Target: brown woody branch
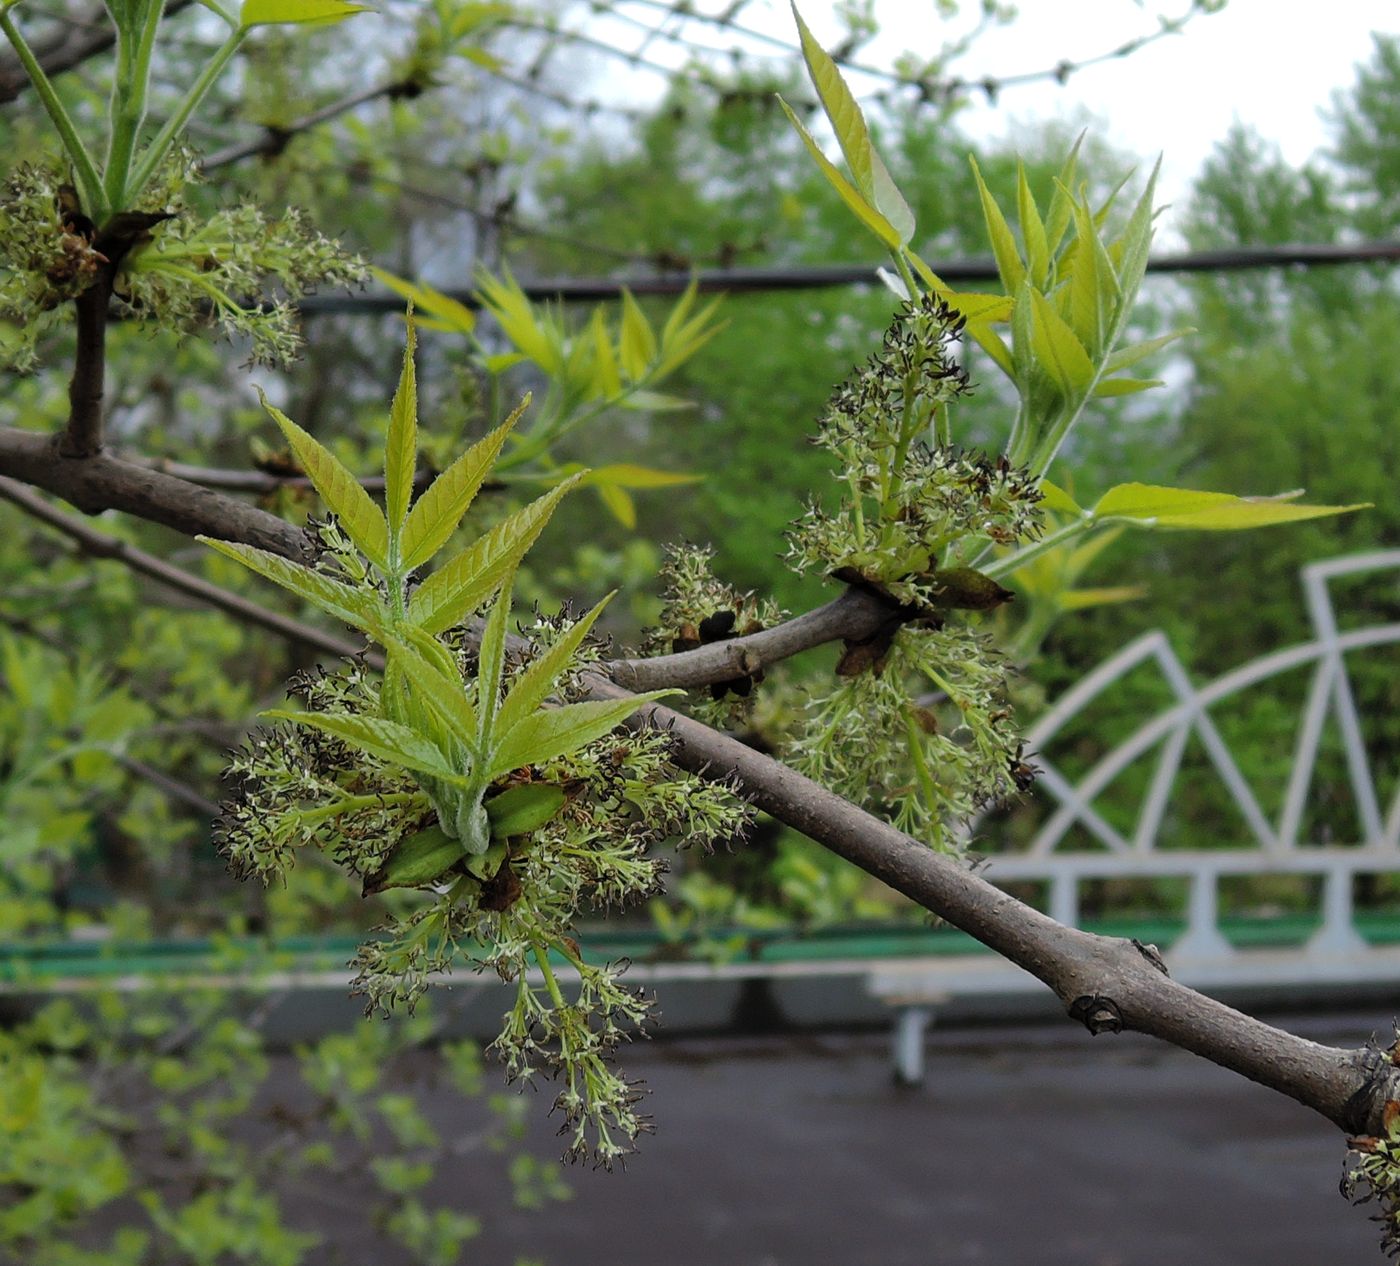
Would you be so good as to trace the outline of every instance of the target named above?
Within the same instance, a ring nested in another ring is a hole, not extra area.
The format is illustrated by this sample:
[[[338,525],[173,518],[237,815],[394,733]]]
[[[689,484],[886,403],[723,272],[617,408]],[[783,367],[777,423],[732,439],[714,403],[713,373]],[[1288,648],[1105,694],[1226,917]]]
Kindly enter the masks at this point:
[[[119,561],[129,568],[193,598],[221,610],[244,623],[264,628],[292,641],[303,643],[337,656],[350,657],[363,653],[365,647],[264,607],[183,570],[110,535],[98,531],[82,521],[54,507],[24,485],[0,475],[0,496],[32,517],[63,533],[90,556]]]
[[[70,409],[67,424],[59,445],[63,457],[83,459],[100,452],[103,445],[104,424],[105,354],[108,303],[112,292],[113,272],[110,265],[104,265],[98,280],[74,301],[76,313],[76,350],[69,392]]]
[[[668,687],[691,688],[753,675],[767,666],[832,641],[862,642],[879,634],[900,621],[899,608],[869,592],[850,587],[838,597],[819,608],[760,632],[711,643],[693,650],[649,658],[630,658],[611,661],[604,667],[613,681],[633,693]]]
[[[233,498],[172,476],[101,452],[77,459],[62,453],[60,436],[0,427],[0,475],[49,491],[88,515],[108,510],[124,511],[188,535],[202,534],[243,542],[301,562],[307,557],[307,540],[301,530],[274,515]]]
[[[974,873],[776,761],[694,720],[652,703],[640,710],[628,724],[661,726],[673,735],[679,765],[712,780],[733,780],[750,803],[815,840],[1034,975],[1053,990],[1071,1015],[1094,1033],[1133,1030],[1161,1038],[1299,1101],[1352,1135],[1382,1135],[1384,1102],[1400,1097],[1400,1071],[1376,1051],[1327,1047],[1274,1028],[1170,979],[1154,950],[1127,939],[1103,937],[1065,926],[1008,895]],[[594,675],[588,680],[595,697],[615,698],[626,693],[613,682]]]

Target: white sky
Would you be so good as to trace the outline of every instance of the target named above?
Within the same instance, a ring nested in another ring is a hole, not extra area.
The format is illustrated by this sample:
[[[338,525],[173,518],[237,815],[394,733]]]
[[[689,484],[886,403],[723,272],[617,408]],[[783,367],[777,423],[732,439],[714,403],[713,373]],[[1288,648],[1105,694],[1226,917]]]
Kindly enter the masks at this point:
[[[1237,119],[1278,144],[1289,161],[1302,161],[1328,141],[1322,115],[1336,90],[1352,85],[1355,65],[1370,58],[1373,32],[1400,33],[1400,4],[1393,0],[1331,0],[1323,6],[1296,0],[1231,0],[1222,13],[1194,18],[1181,35],[1156,42],[1124,58],[1084,69],[1064,87],[1041,83],[1008,90],[998,111],[981,107],[967,121],[1004,135],[1012,119],[1061,115],[1079,105],[1109,122],[1107,139],[1144,157],[1163,153],[1162,200],[1175,200],[1214,145]],[[1064,12],[1074,12],[1082,34],[1068,43],[1070,57],[1080,48],[1108,48],[1144,29],[1148,14],[1123,0],[1076,0],[1072,3],[1028,0],[1014,26],[988,35],[972,57],[985,67],[1034,68],[1065,47]]]
[[[1079,70],[1064,87],[1049,81],[1006,88],[995,108],[980,102],[962,117],[967,130],[992,136],[1014,134],[1016,123],[1086,111],[1107,122],[1106,139],[1146,159],[1163,153],[1162,201],[1177,201],[1204,158],[1237,118],[1279,144],[1289,160],[1301,161],[1327,141],[1321,114],[1336,90],[1352,84],[1356,64],[1370,57],[1372,31],[1400,32],[1400,0],[1329,0],[1324,6],[1300,0],[1230,0],[1222,13],[1194,16],[1181,35],[1161,39],[1126,57]],[[1157,14],[1175,16],[1189,9],[1190,0],[1023,0],[1012,24],[984,33],[956,71],[967,80],[1045,69],[1064,59],[1078,61],[1156,28]],[[883,34],[860,57],[886,65],[902,49],[934,48],[944,39],[934,0],[874,0]],[[787,0],[752,0],[740,13],[740,22],[792,42],[795,37]],[[833,0],[800,0],[800,8],[817,37],[829,46],[840,36]],[[661,89],[655,77],[614,67],[610,95],[652,100]],[[743,41],[697,23],[685,28],[696,41],[721,48]],[[854,75],[849,80],[858,97],[879,89],[878,79]],[[637,16],[655,17],[654,0],[638,0]],[[657,42],[648,54],[667,61],[665,48]],[[774,49],[748,44],[750,51],[774,56]],[[697,7],[713,12],[722,6],[699,0]],[[964,8],[976,13],[976,0],[964,0]],[[1170,212],[1163,227],[1171,237]]]

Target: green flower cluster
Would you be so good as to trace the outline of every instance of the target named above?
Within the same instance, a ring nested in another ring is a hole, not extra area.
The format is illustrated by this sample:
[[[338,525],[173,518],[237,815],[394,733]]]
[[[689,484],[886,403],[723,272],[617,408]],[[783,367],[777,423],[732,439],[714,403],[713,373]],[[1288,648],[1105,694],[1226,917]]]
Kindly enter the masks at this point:
[[[815,441],[837,457],[845,496],[834,512],[813,504],[790,535],[788,558],[797,572],[813,569],[877,585],[901,602],[933,608],[948,606],[938,571],[951,565],[950,553],[974,540],[1009,545],[1040,533],[1039,488],[1027,472],[977,454],[964,453],[946,443],[948,407],[968,392],[968,378],[949,350],[963,329],[963,319],[934,295],[903,305],[887,331],[881,349],[832,395]]]
[[[555,1104],[571,1137],[566,1156],[608,1166],[627,1153],[646,1121],[635,1110],[637,1090],[607,1062],[618,1042],[645,1022],[651,1003],[621,983],[623,965],[586,963],[574,935],[580,915],[636,902],[658,891],[666,866],[652,851],[663,840],[706,846],[732,838],[746,827],[749,811],[728,787],[700,780],[674,767],[669,736],[658,730],[620,731],[512,777],[512,785],[560,788],[563,807],[536,831],[511,837],[502,864],[483,879],[462,867],[441,876],[429,903],[393,918],[358,951],[356,989],[367,997],[369,1012],[414,1005],[435,975],[463,965],[492,970],[518,987],[495,1045],[512,1080],[557,1075],[563,1084]],[[403,769],[311,726],[280,726],[258,733],[230,765],[240,784],[218,823],[218,840],[237,871],[269,880],[292,865],[296,848],[315,845],[368,885],[394,852],[435,818],[430,802]],[[305,674],[292,684],[310,711],[375,717],[381,709],[377,680],[353,664],[334,673]],[[549,951],[577,976],[577,996],[567,1001]],[[517,678],[543,653],[539,643],[514,653]]]
[[[126,319],[156,323],[165,328],[192,329],[211,320],[228,336],[248,340],[252,362],[275,366],[293,360],[302,346],[292,304],[321,285],[360,286],[368,277],[366,266],[313,228],[296,208],[274,221],[247,203],[198,219],[184,200],[183,190],[198,177],[190,152],[176,147],[171,151],[142,195],[141,206],[98,227],[79,210],[77,196],[57,163],[20,166],[0,185],[0,364],[23,371],[33,369],[38,341],[65,320],[65,304],[93,286],[107,269],[117,312]]]
[[[623,1032],[644,1020],[648,1005],[620,984],[621,966],[587,963],[573,935],[581,915],[648,897],[658,889],[665,865],[652,851],[662,841],[711,844],[741,832],[749,811],[728,786],[700,780],[674,766],[671,737],[655,729],[617,727],[660,692],[593,700],[584,679],[599,657],[587,636],[608,600],[581,616],[536,617],[520,634],[511,634],[512,590],[518,564],[576,480],[567,480],[505,518],[418,583],[422,566],[449,544],[525,406],[461,455],[416,498],[417,392],[412,324],[386,438],[384,507],[312,436],[269,405],[268,409],[334,517],[311,528],[315,565],[310,569],[240,543],[210,541],[211,546],[373,638],[386,652],[383,677],[371,677],[357,661],[334,673],[301,676],[293,685],[306,707],[267,714],[277,722],[232,761],[239,788],[219,823],[219,840],[237,870],[268,880],[291,864],[298,846],[319,846],[360,881],[367,897],[388,891],[394,917],[359,949],[357,985],[373,1011],[416,1002],[433,976],[465,960],[517,983],[516,1000],[496,1044],[513,1078],[552,1073],[567,1083],[557,1103],[573,1136],[568,1155],[592,1154],[610,1166],[643,1127],[633,1087],[605,1063]],[[576,996],[566,1002],[555,965],[568,967],[577,980]]]
[[[1356,1205],[1375,1201],[1379,1207],[1371,1219],[1381,1225],[1381,1248],[1387,1256],[1400,1257],[1400,1101],[1390,1100],[1383,1105],[1383,1137],[1363,1136],[1348,1139],[1349,1157],[1355,1155],[1355,1164],[1345,1171],[1340,1186],[1341,1194]],[[1383,1071],[1400,1060],[1400,1029],[1396,1030],[1396,1040],[1388,1050],[1369,1052]]]
[[[127,315],[188,329],[212,319],[227,337],[248,339],[251,363],[275,366],[294,360],[303,345],[293,304],[320,286],[361,287],[368,279],[368,269],[358,258],[345,254],[338,242],[317,232],[299,209],[290,208],[281,219],[271,220],[252,204],[242,204],[197,222],[180,209],[173,218],[152,229],[151,239],[128,254],[119,275],[117,294]]]
[[[666,559],[659,573],[662,589],[662,608],[656,625],[647,630],[641,645],[642,654],[652,656],[686,651],[711,642],[752,634],[781,622],[787,614],[772,599],[760,598],[750,591],[740,591],[713,575],[713,548],[685,543],[666,545]],[[747,719],[752,711],[753,686],[762,679],[762,674],[712,684],[708,699],[692,700],[692,714],[706,723],[724,728]]]
[[[987,804],[1007,800],[1025,787],[1033,773],[1022,757],[1021,741],[1005,696],[1010,666],[985,639],[965,627],[905,626],[896,634],[880,666],[840,680],[830,692],[811,701],[803,711],[803,724],[788,753],[797,769],[835,791],[886,816],[893,824],[943,852],[958,852],[964,844],[957,827]]]
[[[65,318],[60,306],[84,291],[95,281],[106,260],[93,246],[90,226],[74,213],[77,199],[57,165],[24,164],[10,173],[0,188],[0,324],[0,365],[26,372],[35,368],[37,342]]]

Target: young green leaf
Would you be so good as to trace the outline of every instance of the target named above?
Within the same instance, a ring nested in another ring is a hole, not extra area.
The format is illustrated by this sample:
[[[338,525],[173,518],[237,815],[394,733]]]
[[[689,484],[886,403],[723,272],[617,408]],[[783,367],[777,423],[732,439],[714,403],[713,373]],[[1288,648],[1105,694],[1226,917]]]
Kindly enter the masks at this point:
[[[1074,332],[1040,291],[1031,287],[1032,313],[1032,344],[1037,358],[1066,396],[1077,397],[1087,390],[1094,379],[1095,367]]]
[[[1081,132],[1070,151],[1056,178],[1046,218],[1045,227],[1047,246],[1052,259],[1056,253],[1070,222],[1078,155],[1086,132]]]
[[[912,239],[916,226],[914,215],[878,153],[872,147],[870,153],[872,169],[872,199],[875,207],[896,232],[901,248]]]
[[[496,714],[499,706],[509,620],[512,604],[514,573],[513,567],[503,578],[496,600],[485,623],[479,651],[476,696],[476,707],[478,719],[478,747],[484,749],[488,746],[496,726]]]
[[[695,483],[702,480],[703,476],[662,470],[633,463],[614,463],[590,469],[581,479],[581,486],[593,486],[610,485],[623,488],[648,489]]]
[[[899,230],[856,189],[825,155],[797,116],[780,96],[779,103],[825,177],[847,205],[875,236],[891,249],[898,250],[904,243]]]
[[[635,529],[637,520],[635,499],[621,487],[610,484],[596,486],[596,491],[600,500],[609,513],[625,528],[630,531]]]
[[[476,714],[462,680],[454,670],[446,671],[418,648],[424,642],[430,642],[442,650],[441,644],[418,630],[401,624],[395,632],[405,634],[409,640],[401,640],[393,635],[387,635],[385,645],[391,653],[390,665],[408,679],[415,692],[415,701],[441,718],[454,738],[471,754],[477,750],[478,727]]]
[[[1108,490],[1093,509],[1097,519],[1120,519],[1139,526],[1216,531],[1242,530],[1341,514],[1369,508],[1369,502],[1341,506],[1311,505],[1274,498],[1248,498],[1225,494],[1129,483]]]
[[[1116,273],[1093,224],[1087,205],[1076,202],[1072,208],[1076,231],[1076,250],[1067,264],[1069,275],[1068,300],[1068,317],[1072,327],[1091,357],[1102,353],[1112,313],[1116,310],[1119,294]]]
[[[501,425],[455,460],[424,492],[411,509],[404,524],[400,548],[401,564],[405,570],[412,570],[431,559],[455,531],[491,469],[507,436],[529,405],[531,397],[527,395]]]
[[[610,399],[621,394],[623,387],[616,351],[603,308],[594,309],[588,328],[593,347],[593,390],[597,399]]]
[[[263,407],[277,424],[328,509],[336,514],[349,537],[374,564],[383,570],[387,567],[388,545],[388,526],[384,515],[359,482],[333,455],[308,433],[279,410],[269,404],[259,391]]]
[[[803,55],[813,84],[854,179],[856,188],[873,203],[872,149],[864,116],[834,62],[811,33],[794,2],[791,7],[798,28]]]
[[[345,713],[309,712],[270,710],[263,716],[321,730],[381,760],[458,785],[466,781],[432,742],[407,726],[389,720]]]
[[[367,6],[349,3],[344,0],[245,0],[240,19],[241,27],[245,29],[260,25],[334,22],[366,10]]]
[[[975,157],[969,156],[980,198],[987,231],[1003,286],[1008,293],[1016,293],[1026,277],[1026,271],[1018,252],[1014,236],[998,204],[985,184]]]
[[[559,756],[573,752],[609,732],[644,704],[680,691],[663,690],[644,693],[619,700],[590,701],[531,713],[502,736],[489,761],[488,776],[493,778],[525,766],[542,764]]]
[[[1078,517],[1084,512],[1068,493],[1050,480],[1041,480],[1039,487],[1042,494],[1042,505],[1053,512],[1066,514]]]
[[[387,614],[382,605],[367,593],[350,587],[280,556],[242,543],[220,541],[199,535],[196,539],[303,598],[332,616],[377,638],[380,634]]]
[[[505,519],[434,573],[414,592],[409,605],[409,620],[428,633],[439,633],[460,621],[485,599],[516,566],[540,534],[562,497],[577,484],[579,476],[574,476]]]
[[[504,270],[500,278],[481,271],[477,278],[477,292],[482,304],[496,321],[505,335],[526,358],[535,361],[550,377],[563,378],[566,370],[558,340],[550,329],[547,316],[538,316],[529,299],[508,270]]]
[[[429,322],[419,315],[418,324],[432,324],[436,328],[464,334],[473,331],[476,321],[475,313],[464,304],[421,282],[411,282],[372,265],[370,272],[385,286],[406,299],[417,309],[432,314],[437,322]]]
[[[484,802],[494,838],[502,839],[535,831],[552,819],[564,805],[566,798],[564,791],[556,785],[545,783],[531,783],[513,786]]]
[[[1026,257],[1033,283],[1038,289],[1045,290],[1048,282],[1051,257],[1046,228],[1042,220],[1029,186],[1023,163],[1017,162],[1017,191],[1018,215]]]
[[[1194,332],[1191,327],[1184,327],[1168,334],[1130,344],[1114,352],[1106,362],[1105,374],[1110,375],[1135,365],[1153,353]]]
[[[407,317],[407,337],[400,379],[391,405],[385,450],[385,481],[386,507],[389,531],[392,538],[398,538],[404,525],[412,495],[417,455],[417,400],[415,354],[416,338],[412,304],[410,300]]]
[[[1093,393],[1094,397],[1103,398],[1118,397],[1137,393],[1165,385],[1164,380],[1158,379],[1115,378],[1102,380],[1095,386]]]
[[[1126,325],[1132,305],[1145,272],[1152,238],[1152,230],[1155,213],[1153,199],[1161,162],[1159,158],[1121,236],[1115,246],[1121,250],[1117,275],[1120,292],[1120,302],[1105,345],[1111,346],[1116,343]]]
[[[1066,590],[1058,595],[1057,604],[1063,612],[1073,612],[1108,605],[1114,605],[1138,600],[1146,596],[1148,589],[1145,585],[1130,585]]]
[[[577,622],[545,652],[538,657],[516,680],[501,706],[496,721],[496,728],[504,734],[543,704],[561,675],[569,665],[595,622],[614,595],[616,591],[609,594]]]
[[[644,378],[657,354],[656,338],[646,317],[629,291],[624,288],[622,292],[622,311],[621,330],[618,351],[622,370],[629,381],[636,382]]]

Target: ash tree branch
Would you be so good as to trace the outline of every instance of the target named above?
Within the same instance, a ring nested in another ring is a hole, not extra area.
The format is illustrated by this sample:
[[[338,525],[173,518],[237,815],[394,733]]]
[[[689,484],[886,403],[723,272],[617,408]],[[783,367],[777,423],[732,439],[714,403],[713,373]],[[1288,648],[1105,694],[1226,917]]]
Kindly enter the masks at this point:
[[[1092,1033],[1129,1029],[1161,1038],[1293,1098],[1352,1134],[1384,1134],[1384,1103],[1400,1097],[1400,1070],[1378,1051],[1338,1049],[1305,1040],[1253,1019],[1168,978],[1158,959],[1130,941],[1101,937],[1059,924],[952,861],[780,763],[708,727],[654,703],[641,708],[631,723],[660,725],[674,735],[678,764],[709,779],[731,781],[748,800],[967,933],[1044,982]],[[57,493],[82,509],[117,507],[188,532],[201,532],[263,546],[290,558],[305,559],[304,537],[291,524],[207,489],[100,454],[79,460],[61,458],[52,439],[26,432],[0,430],[0,470]],[[826,606],[765,633],[733,641],[765,662],[890,619],[889,609],[871,612],[872,595],[851,591]],[[646,680],[703,683],[711,672],[732,673],[731,646],[721,643],[653,661],[622,661],[615,671],[629,684]],[[595,698],[618,698],[629,692],[612,678],[592,673],[586,681]],[[1,484],[6,499],[29,498],[44,508],[46,521],[59,514],[27,490]],[[131,560],[127,548],[112,556]]]
[[[68,457],[62,450],[62,437],[11,428],[0,428],[0,475],[50,492],[89,515],[111,509],[124,511],[188,535],[200,534],[240,541],[300,562],[308,557],[307,539],[298,528],[274,515],[236,499],[177,477],[100,452],[81,458]]]
[[[604,666],[611,680],[630,691],[637,692],[669,687],[694,688],[753,674],[774,663],[832,641],[862,642],[897,625],[903,618],[898,607],[870,592],[852,587],[825,605],[766,630],[701,646],[696,649],[657,657],[616,659]]]
[[[182,806],[203,819],[211,820],[219,814],[219,805],[198,791],[163,771],[135,758],[118,753],[115,758],[122,767],[135,776],[147,782],[171,801]]]
[[[341,657],[353,657],[364,652],[364,646],[265,608],[96,529],[48,504],[44,499],[17,481],[0,476],[0,497],[76,542],[82,551],[96,557],[119,561],[130,569],[222,611],[247,624],[266,629],[286,639],[305,644]]]
[[[286,124],[264,126],[262,135],[256,139],[228,146],[209,155],[199,164],[205,173],[235,164],[252,156],[275,157],[281,154],[292,139],[360,106],[382,98],[391,100],[417,96],[423,91],[423,85],[415,79],[389,81],[341,98]]]
[[[70,410],[68,420],[59,444],[59,450],[65,458],[87,459],[102,450],[104,435],[105,350],[108,307],[113,285],[113,269],[106,264],[96,282],[75,299],[77,345],[69,391]]]
[[[1386,1100],[1400,1098],[1400,1071],[1377,1051],[1331,1048],[1274,1028],[1170,979],[1156,954],[1127,939],[1103,937],[1065,926],[1008,895],[969,870],[776,761],[704,725],[655,703],[637,712],[628,725],[656,725],[674,736],[677,764],[708,779],[732,781],[752,804],[841,856],[1042,980],[1092,1033],[1131,1030],[1154,1036],[1208,1059],[1310,1107],[1349,1134],[1384,1134],[1382,1116]],[[613,682],[594,674],[588,683],[595,698],[617,698],[626,693]]]

